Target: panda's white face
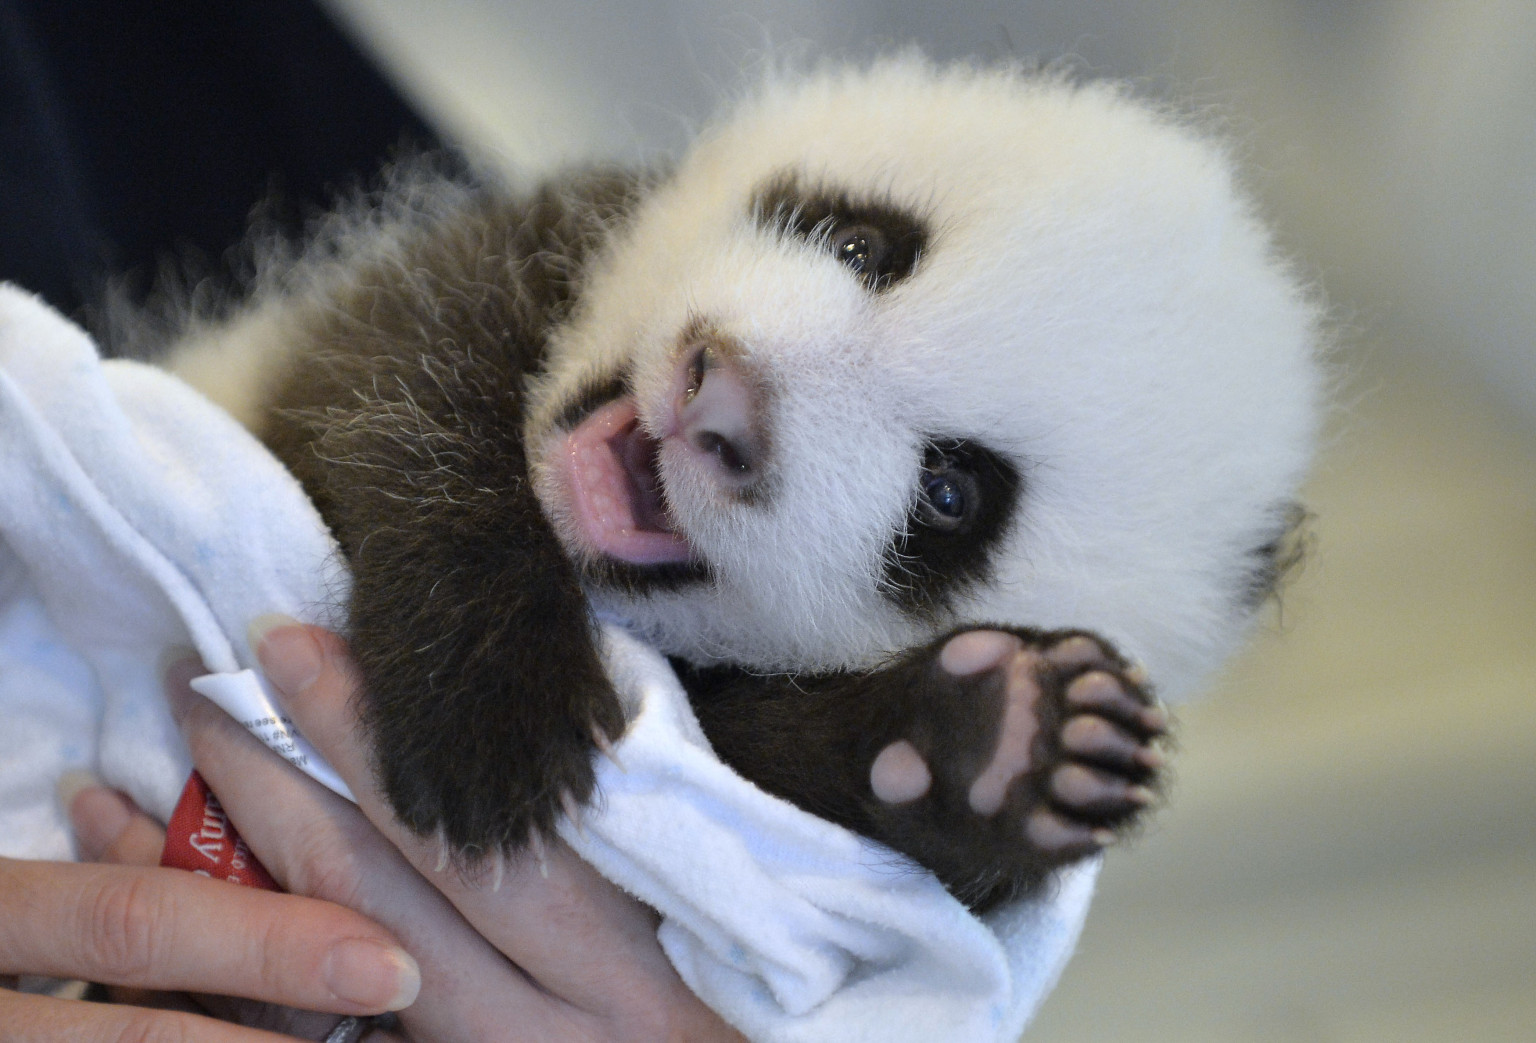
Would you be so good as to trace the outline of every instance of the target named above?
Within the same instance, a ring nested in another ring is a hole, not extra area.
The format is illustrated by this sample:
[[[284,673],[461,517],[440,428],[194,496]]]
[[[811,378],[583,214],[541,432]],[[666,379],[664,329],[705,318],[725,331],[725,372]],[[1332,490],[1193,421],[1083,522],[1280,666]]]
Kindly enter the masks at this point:
[[[528,433],[537,489],[568,550],[586,567],[593,601],[624,616],[667,652],[765,669],[857,668],[962,622],[1090,628],[1123,645],[1175,696],[1232,647],[1248,615],[1245,597],[1309,457],[1318,399],[1315,310],[1273,254],[1267,235],[1233,187],[1226,157],[1203,137],[1106,87],[1081,88],[998,73],[936,72],[914,60],[769,89],[701,140],[672,177],[649,196],[597,266],[537,385]]]

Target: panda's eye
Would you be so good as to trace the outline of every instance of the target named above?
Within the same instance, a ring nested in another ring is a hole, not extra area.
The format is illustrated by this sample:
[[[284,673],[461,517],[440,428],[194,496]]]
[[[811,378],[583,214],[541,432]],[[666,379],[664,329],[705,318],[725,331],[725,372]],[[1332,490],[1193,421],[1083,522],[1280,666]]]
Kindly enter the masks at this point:
[[[964,491],[959,483],[953,476],[930,474],[925,474],[923,481],[923,490],[926,501],[932,512],[940,518],[958,520],[964,516],[966,504]]]
[[[869,225],[859,224],[837,230],[830,239],[834,256],[856,274],[874,276],[886,267],[889,247],[886,239],[879,230]]]
[[[933,450],[925,461],[923,473],[920,480],[921,495],[918,517],[927,526],[938,531],[953,532],[962,529],[974,514],[979,505],[977,484],[973,476],[956,465],[952,458]]]

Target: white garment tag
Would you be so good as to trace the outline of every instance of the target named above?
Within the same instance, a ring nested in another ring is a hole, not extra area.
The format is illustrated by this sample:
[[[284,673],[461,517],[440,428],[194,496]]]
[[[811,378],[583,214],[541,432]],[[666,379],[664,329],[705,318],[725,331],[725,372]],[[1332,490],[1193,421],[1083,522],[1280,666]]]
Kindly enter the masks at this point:
[[[219,706],[274,752],[337,794],[356,804],[356,799],[344,781],[299,732],[291,719],[277,708],[277,703],[263,678],[255,670],[248,669],[237,672],[208,674],[190,681],[191,688]]]

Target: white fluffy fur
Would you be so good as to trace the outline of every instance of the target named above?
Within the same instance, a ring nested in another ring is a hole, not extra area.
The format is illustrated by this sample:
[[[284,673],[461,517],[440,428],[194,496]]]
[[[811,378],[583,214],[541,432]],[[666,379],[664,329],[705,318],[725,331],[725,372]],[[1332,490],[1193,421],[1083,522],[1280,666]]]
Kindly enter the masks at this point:
[[[558,331],[548,372],[536,382],[528,434],[534,461],[561,435],[554,418],[591,376],[630,366],[643,417],[657,423],[684,327],[699,318],[740,341],[769,388],[773,494],[767,507],[739,504],[677,462],[664,461],[667,493],[678,522],[720,578],[717,586],[631,599],[595,592],[600,607],[618,612],[664,650],[705,661],[718,656],[763,669],[863,666],[959,622],[1091,628],[1146,664],[1165,695],[1180,696],[1235,645],[1249,614],[1239,603],[1252,551],[1273,534],[1276,507],[1291,499],[1310,455],[1320,392],[1315,346],[1318,317],[1234,183],[1228,155],[1205,134],[1106,85],[1080,86],[1003,71],[942,70],[908,57],[772,83],[707,132],[599,260],[573,322]],[[1021,508],[995,562],[995,579],[959,602],[953,619],[917,621],[881,593],[883,552],[915,496],[925,434],[972,438],[1010,455],[1026,478]],[[915,272],[883,294],[870,294],[822,248],[764,230],[751,219],[751,198],[764,181],[784,173],[914,210],[932,232]],[[547,509],[560,527],[559,484],[536,472]],[[266,319],[250,324],[260,340],[279,341]],[[185,356],[179,370],[209,388]]]

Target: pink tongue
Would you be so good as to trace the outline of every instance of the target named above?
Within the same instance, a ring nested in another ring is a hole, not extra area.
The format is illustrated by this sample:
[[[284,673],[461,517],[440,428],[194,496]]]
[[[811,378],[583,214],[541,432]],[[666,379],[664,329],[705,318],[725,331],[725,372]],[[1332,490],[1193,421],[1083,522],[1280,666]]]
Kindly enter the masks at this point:
[[[645,454],[632,450],[637,413],[634,403],[626,397],[599,408],[567,437],[564,458],[565,473],[576,523],[594,551],[631,564],[646,565],[689,561],[691,554],[687,541],[676,532],[638,527],[656,514],[654,509],[642,504],[642,487],[651,485],[651,476],[633,474],[629,466],[640,466]],[[646,517],[637,521],[637,503]]]

